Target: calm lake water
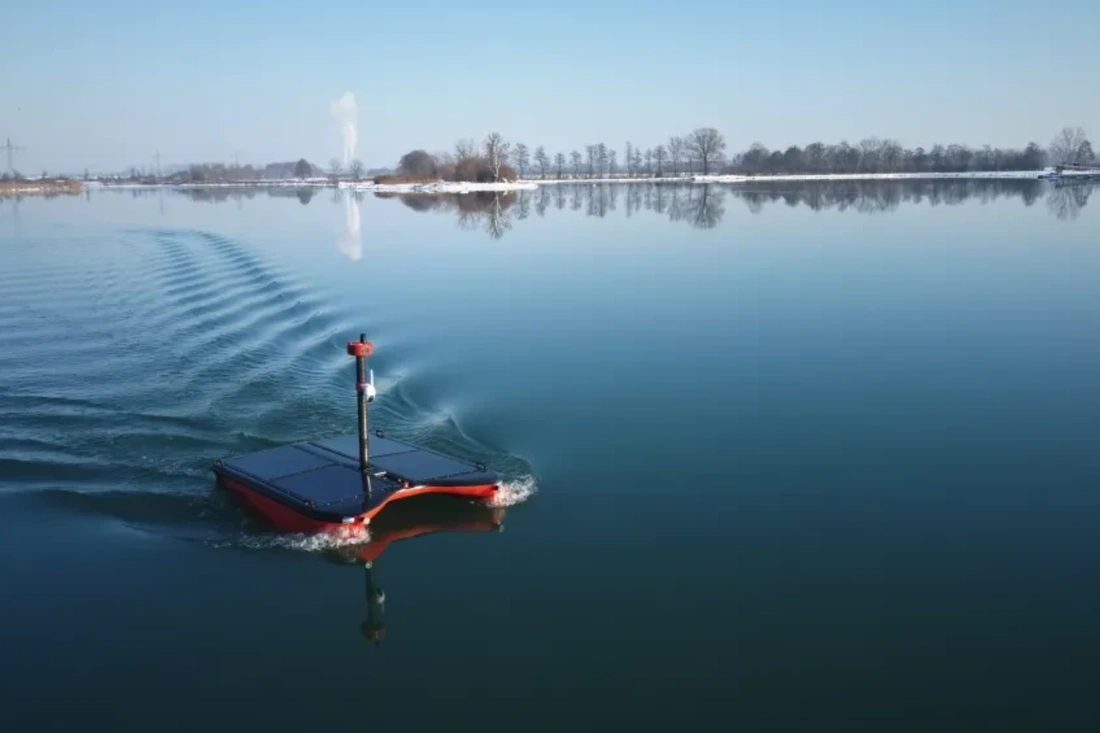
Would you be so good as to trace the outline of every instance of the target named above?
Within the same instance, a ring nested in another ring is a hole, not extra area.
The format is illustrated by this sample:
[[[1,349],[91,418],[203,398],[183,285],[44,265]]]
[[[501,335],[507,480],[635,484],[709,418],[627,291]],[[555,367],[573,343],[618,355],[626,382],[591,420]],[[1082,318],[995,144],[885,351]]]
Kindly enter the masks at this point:
[[[518,196],[376,198],[323,191],[92,191],[78,198],[0,200],[0,705],[7,730],[306,731],[331,726],[370,730],[1086,730],[1100,722],[1100,485],[1100,208],[1091,188],[1039,182],[800,185],[774,188],[550,186]],[[373,426],[498,467],[509,481],[501,507],[412,502],[382,518],[365,546],[273,536],[213,487],[213,460],[286,442],[355,432],[354,367],[343,345],[363,330],[376,344]]]

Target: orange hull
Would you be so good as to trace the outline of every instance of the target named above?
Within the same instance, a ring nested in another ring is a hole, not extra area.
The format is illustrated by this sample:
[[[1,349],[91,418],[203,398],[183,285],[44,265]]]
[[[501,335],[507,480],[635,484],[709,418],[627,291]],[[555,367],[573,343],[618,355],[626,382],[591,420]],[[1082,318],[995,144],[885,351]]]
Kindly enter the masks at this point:
[[[466,486],[423,486],[395,491],[369,510],[339,522],[329,522],[312,519],[262,494],[239,481],[219,476],[219,484],[237,496],[257,514],[264,518],[276,531],[288,533],[310,533],[348,531],[354,527],[369,525],[370,521],[389,504],[404,499],[426,494],[447,495],[483,500],[492,498],[499,489],[499,484],[490,484]]]

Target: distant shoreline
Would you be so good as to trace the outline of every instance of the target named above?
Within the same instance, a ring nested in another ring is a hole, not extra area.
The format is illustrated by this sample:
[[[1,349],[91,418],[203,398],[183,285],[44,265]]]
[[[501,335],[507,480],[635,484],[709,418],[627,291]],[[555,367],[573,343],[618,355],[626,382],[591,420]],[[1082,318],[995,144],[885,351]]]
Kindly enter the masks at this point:
[[[8,197],[30,195],[77,195],[83,190],[83,182],[76,180],[34,179],[0,181],[0,197]]]
[[[1057,174],[1051,169],[1031,171],[991,171],[906,173],[850,173],[828,174],[776,174],[754,175],[730,174],[663,176],[665,177],[644,176],[580,179],[534,179],[530,181],[540,185],[582,183],[702,183],[744,184],[749,183],[845,181],[965,179],[1012,180],[1039,180],[1063,178],[1100,178],[1100,168],[1088,171],[1067,171]]]
[[[1031,171],[974,172],[800,174],[747,176],[743,175],[622,176],[594,178],[571,178],[525,179],[501,182],[466,182],[440,181],[425,183],[377,184],[371,181],[332,180],[328,178],[270,179],[212,182],[117,182],[93,180],[82,183],[86,188],[171,189],[236,188],[335,188],[354,191],[401,194],[458,194],[484,192],[510,192],[536,189],[541,186],[603,184],[755,184],[819,182],[924,180],[995,180],[1100,179],[1100,169],[1093,171],[1063,171],[1059,173],[1048,169]],[[34,180],[23,180],[13,189],[14,182],[0,183],[0,194],[67,192],[60,184],[77,184],[79,193],[81,181],[71,181],[45,184]]]

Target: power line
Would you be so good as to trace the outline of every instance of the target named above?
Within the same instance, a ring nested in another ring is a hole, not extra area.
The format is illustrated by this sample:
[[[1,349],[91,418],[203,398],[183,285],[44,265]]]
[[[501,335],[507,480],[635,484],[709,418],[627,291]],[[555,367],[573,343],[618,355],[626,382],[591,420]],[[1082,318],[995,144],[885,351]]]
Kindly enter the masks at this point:
[[[14,165],[14,153],[17,151],[21,152],[25,151],[25,148],[12,145],[10,138],[7,138],[6,143],[3,147],[7,154],[7,165],[9,173],[13,175],[15,174]]]

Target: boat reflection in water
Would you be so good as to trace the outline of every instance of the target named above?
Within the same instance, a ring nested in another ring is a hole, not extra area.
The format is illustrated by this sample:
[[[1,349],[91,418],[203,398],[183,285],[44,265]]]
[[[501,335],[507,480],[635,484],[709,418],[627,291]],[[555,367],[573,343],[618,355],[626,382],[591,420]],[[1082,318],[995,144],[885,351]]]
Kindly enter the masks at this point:
[[[481,502],[470,502],[454,497],[429,495],[393,503],[375,517],[370,526],[370,541],[364,544],[340,547],[330,551],[329,557],[332,561],[352,565],[362,565],[365,569],[366,615],[359,627],[363,636],[378,648],[386,633],[384,617],[385,594],[376,577],[376,564],[380,556],[394,543],[425,535],[446,532],[490,532],[503,530],[504,508],[489,506]]]

